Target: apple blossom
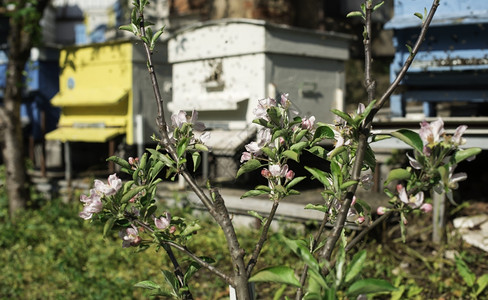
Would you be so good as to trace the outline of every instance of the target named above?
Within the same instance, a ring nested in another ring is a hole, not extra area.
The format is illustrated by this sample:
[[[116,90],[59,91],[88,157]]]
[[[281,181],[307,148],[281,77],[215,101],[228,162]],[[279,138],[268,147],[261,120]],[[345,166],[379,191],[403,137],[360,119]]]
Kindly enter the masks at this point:
[[[413,209],[419,208],[422,204],[424,200],[424,193],[422,192],[417,193],[415,196],[413,195],[408,196],[405,187],[400,184],[397,185],[398,196],[401,201],[409,206]]]
[[[154,220],[155,225],[158,229],[163,230],[167,228],[170,224],[171,220],[171,215],[167,212],[165,213],[166,217],[161,216],[160,218],[156,218],[156,217],[153,218]]]
[[[466,125],[462,125],[457,127],[451,141],[456,145],[462,145],[466,143],[466,141],[462,136],[467,129],[467,127]]]
[[[267,109],[271,107],[276,106],[276,100],[273,99],[268,97],[264,99],[258,100],[258,105],[253,111],[253,112],[257,118],[262,119],[269,121],[269,118],[267,114]]]
[[[123,241],[122,245],[124,249],[125,248],[132,246],[136,246],[140,243],[142,239],[139,235],[138,229],[134,225],[130,225],[133,226],[125,229],[126,230],[122,230],[119,232],[119,236]]]
[[[429,124],[424,120],[421,124],[420,122],[421,127],[419,133],[420,137],[424,144],[424,154],[430,157],[432,147],[440,141],[440,137],[444,134],[444,121],[440,118],[434,121]]]
[[[80,201],[84,203],[84,205],[83,209],[79,214],[80,217],[86,220],[91,219],[94,213],[97,213],[101,211],[103,207],[103,204],[100,198],[100,196],[94,189],[90,189],[90,196],[82,195],[80,197]]]
[[[269,170],[272,176],[275,177],[285,177],[288,171],[288,165],[286,164],[282,165],[284,166],[276,165],[271,165],[269,166]]]
[[[250,152],[244,151],[246,152],[243,152],[241,156],[240,161],[242,163],[251,159],[252,157]]]
[[[302,129],[306,129],[310,130],[314,128],[313,127],[315,122],[315,118],[316,117],[312,116],[308,118],[306,118],[306,117],[302,119],[301,125]]]
[[[108,177],[108,184],[105,184],[101,181],[97,179],[94,182],[95,191],[104,195],[109,196],[114,195],[122,186],[122,181],[115,175],[117,174],[113,174]]]

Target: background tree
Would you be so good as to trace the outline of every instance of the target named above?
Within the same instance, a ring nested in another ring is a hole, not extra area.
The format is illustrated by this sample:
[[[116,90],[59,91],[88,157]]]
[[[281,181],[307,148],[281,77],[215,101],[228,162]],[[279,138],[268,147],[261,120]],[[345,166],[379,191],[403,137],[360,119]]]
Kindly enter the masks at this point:
[[[40,42],[40,27],[39,23],[49,0],[0,0],[2,14],[9,16],[9,31],[7,39],[8,60],[6,82],[3,103],[0,107],[0,136],[4,137],[1,143],[2,153],[6,169],[6,188],[9,201],[9,212],[12,218],[16,211],[26,206],[29,199],[29,194],[25,164],[22,137],[22,131],[20,119],[20,108],[22,100],[22,91],[24,84],[24,67],[30,56],[31,48]]]

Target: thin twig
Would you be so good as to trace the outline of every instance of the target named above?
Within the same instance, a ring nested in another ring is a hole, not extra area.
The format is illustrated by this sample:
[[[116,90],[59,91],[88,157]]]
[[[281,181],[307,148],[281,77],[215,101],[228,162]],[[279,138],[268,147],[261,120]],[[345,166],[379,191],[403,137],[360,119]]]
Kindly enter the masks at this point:
[[[439,0],[434,0],[429,12],[427,16],[424,20],[421,26],[421,30],[419,35],[415,43],[409,56],[400,70],[395,79],[377,102],[376,102],[374,107],[366,118],[365,120],[365,124],[372,123],[373,119],[376,114],[384,105],[389,98],[393,93],[405,76],[412,63],[422,44],[426,36],[429,27],[437,9],[439,5]]]
[[[234,267],[234,284],[240,300],[244,300],[249,299],[249,293],[247,281],[248,277],[246,271],[244,260],[244,251],[240,246],[231,220],[220,193],[215,188],[214,192],[216,200],[214,204],[209,197],[204,192],[184,166],[180,168],[179,172],[183,177],[204,205],[210,214],[223,230]],[[164,103],[160,93],[157,79],[151,59],[152,54],[147,44],[143,43],[146,52],[148,67],[154,92],[156,99],[158,110],[158,114],[157,121],[162,139],[161,142],[165,148],[176,161],[179,159],[175,147],[170,141],[164,114]],[[145,35],[144,16],[141,10],[140,15],[141,20],[140,27],[142,35]]]
[[[186,285],[184,279],[184,275],[182,269],[170,247],[168,246],[163,245],[163,247],[168,255],[172,263],[174,268],[174,272],[181,287],[185,287]],[[146,230],[151,233],[154,233],[154,230],[147,224],[141,221],[134,216],[130,214],[126,214],[126,215],[130,220],[131,218],[133,222],[142,227]],[[189,300],[193,299],[191,293],[188,288],[187,290],[183,291],[182,295],[183,299]]]
[[[224,280],[225,280],[227,284],[233,285],[233,280],[227,275],[218,269],[207,262],[203,260],[192,252],[187,248],[174,242],[170,241],[162,241],[161,243],[169,245],[174,248],[184,253],[195,261],[203,267],[207,269]],[[149,232],[154,233],[154,230],[147,224],[143,222],[138,219],[136,219],[132,216],[127,216],[131,219],[138,225],[142,227]]]
[[[374,116],[384,104],[386,100],[393,92],[405,75],[419,49],[422,42],[425,38],[426,33],[436,10],[439,4],[439,0],[434,0],[430,11],[421,28],[421,32],[417,40],[410,56],[405,63],[402,69],[395,80],[375,105],[374,109],[370,113],[365,119],[360,132],[359,141],[352,172],[352,180],[358,180],[363,162],[365,153],[368,143],[367,141]],[[329,261],[334,247],[342,231],[351,202],[357,188],[357,184],[353,184],[349,189],[344,202],[339,213],[336,223],[328,240],[321,254],[324,258]],[[368,93],[368,102],[373,101],[374,91],[374,85],[371,80],[370,76],[371,60],[369,42],[370,40],[372,1],[366,1],[366,26],[367,34],[365,38],[365,78],[366,86]],[[323,272],[327,272],[327,268],[324,268]]]
[[[250,259],[247,265],[247,272],[248,276],[250,276],[259,256],[264,244],[267,239],[269,229],[273,220],[277,209],[279,205],[279,199],[275,199],[273,203],[271,210],[264,226],[263,226],[260,238],[256,244],[254,250]]]

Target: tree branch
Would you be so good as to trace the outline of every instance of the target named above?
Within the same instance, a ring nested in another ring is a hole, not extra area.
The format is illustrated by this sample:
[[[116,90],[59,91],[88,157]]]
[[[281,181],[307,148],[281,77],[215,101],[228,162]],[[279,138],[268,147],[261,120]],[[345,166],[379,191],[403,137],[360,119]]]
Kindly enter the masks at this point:
[[[375,105],[368,116],[365,119],[365,124],[372,123],[373,119],[376,114],[384,105],[389,98],[393,93],[403,79],[412,63],[422,44],[426,36],[429,26],[439,5],[439,0],[434,0],[429,12],[427,16],[423,22],[421,26],[421,30],[410,55],[405,62],[400,71],[397,75],[395,79],[381,97]]]
[[[264,244],[267,239],[269,229],[271,224],[273,220],[277,209],[279,205],[279,201],[277,198],[273,203],[269,216],[267,218],[265,225],[263,226],[259,241],[256,244],[254,250],[250,259],[247,265],[247,275],[250,276],[259,256]]]

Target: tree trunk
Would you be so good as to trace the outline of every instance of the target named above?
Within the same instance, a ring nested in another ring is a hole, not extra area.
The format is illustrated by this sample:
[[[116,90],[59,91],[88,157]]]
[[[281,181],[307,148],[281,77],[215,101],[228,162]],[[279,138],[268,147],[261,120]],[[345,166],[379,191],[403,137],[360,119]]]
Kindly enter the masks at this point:
[[[22,131],[20,119],[20,107],[22,99],[23,77],[23,73],[26,62],[29,58],[34,38],[38,38],[40,34],[40,30],[39,22],[42,17],[43,12],[48,3],[48,0],[35,1],[25,0],[19,0],[15,5],[14,11],[10,11],[9,32],[7,40],[8,44],[8,61],[6,79],[6,84],[3,102],[3,106],[0,106],[0,134],[4,137],[1,146],[3,158],[6,168],[6,180],[5,184],[9,203],[9,213],[12,218],[17,210],[25,207],[30,197],[25,165],[22,137]]]

